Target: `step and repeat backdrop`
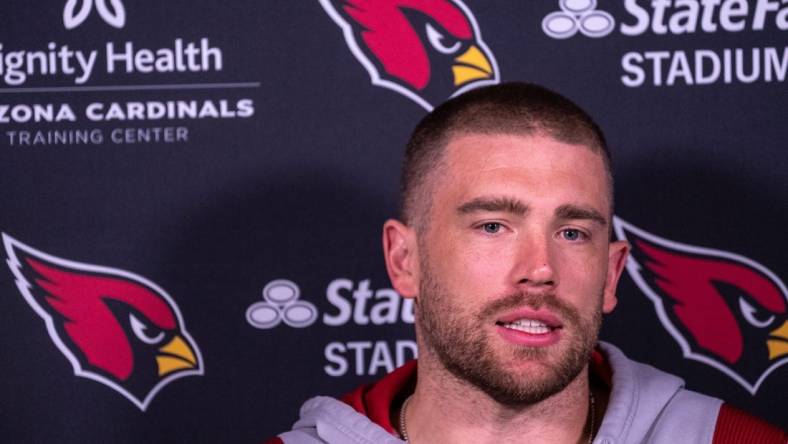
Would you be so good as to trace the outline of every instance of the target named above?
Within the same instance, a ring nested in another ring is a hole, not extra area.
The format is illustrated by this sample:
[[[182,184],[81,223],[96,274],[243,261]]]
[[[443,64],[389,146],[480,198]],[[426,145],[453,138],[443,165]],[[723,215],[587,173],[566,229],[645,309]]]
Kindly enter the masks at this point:
[[[379,377],[418,354],[412,333],[413,305],[390,288],[381,254],[380,225],[396,215],[399,167],[410,130],[434,105],[478,86],[513,80],[537,82],[569,96],[590,112],[605,130],[614,155],[617,201],[614,236],[631,241],[634,250],[619,290],[620,305],[604,322],[602,336],[636,358],[682,376],[689,387],[721,398],[788,428],[788,254],[788,3],[784,0],[326,0],[296,1],[13,0],[0,3],[0,228],[2,234],[0,294],[0,442],[116,443],[259,442],[291,426],[304,399],[316,394],[338,395]]]

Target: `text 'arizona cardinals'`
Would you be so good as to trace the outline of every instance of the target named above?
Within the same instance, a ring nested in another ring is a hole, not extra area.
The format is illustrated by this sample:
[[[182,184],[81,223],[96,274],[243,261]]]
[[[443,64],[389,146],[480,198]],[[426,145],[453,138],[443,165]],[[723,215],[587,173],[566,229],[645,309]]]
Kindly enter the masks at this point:
[[[637,285],[654,303],[660,321],[681,347],[684,357],[707,364],[725,373],[754,395],[765,379],[775,370],[788,362],[788,291],[779,277],[762,265],[748,258],[729,252],[683,244],[653,235],[615,217],[614,226],[617,238],[630,241],[632,249],[627,265],[629,275]]]
[[[32,248],[3,233],[2,237],[8,258],[7,262],[16,279],[16,285],[28,303],[45,322],[50,338],[71,363],[75,375],[91,379],[106,385],[120,393],[144,411],[159,391],[170,382],[181,377],[203,374],[203,361],[198,347],[187,331],[177,306],[167,293],[149,280],[124,270],[76,262],[56,257]]]

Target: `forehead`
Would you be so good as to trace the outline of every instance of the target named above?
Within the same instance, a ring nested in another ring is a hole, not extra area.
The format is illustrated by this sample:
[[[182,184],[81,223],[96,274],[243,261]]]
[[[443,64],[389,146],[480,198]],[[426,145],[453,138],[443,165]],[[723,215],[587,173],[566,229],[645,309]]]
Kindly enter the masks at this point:
[[[608,175],[602,156],[587,146],[563,143],[549,136],[536,133],[531,135],[509,134],[471,134],[457,134],[450,138],[445,148],[443,173],[437,178],[435,198],[442,194],[449,194],[444,198],[455,199],[471,199],[480,195],[507,195],[521,199],[527,203],[542,200],[559,200],[565,203],[579,203],[593,206],[603,213],[608,212],[611,207]]]

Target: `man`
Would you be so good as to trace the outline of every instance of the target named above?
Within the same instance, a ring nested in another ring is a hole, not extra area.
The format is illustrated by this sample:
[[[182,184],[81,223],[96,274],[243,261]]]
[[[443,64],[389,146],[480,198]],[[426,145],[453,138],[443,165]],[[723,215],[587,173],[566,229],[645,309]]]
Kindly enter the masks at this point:
[[[618,348],[596,341],[603,313],[611,312],[617,303],[615,291],[630,248],[625,241],[611,241],[613,186],[609,154],[602,132],[587,114],[565,98],[535,85],[515,83],[476,89],[441,105],[418,124],[406,149],[402,185],[402,221],[388,220],[383,227],[384,254],[391,283],[403,297],[415,298],[419,358],[369,386],[362,387],[340,401],[325,397],[314,398],[303,405],[299,422],[272,442],[297,443],[502,443],[699,443],[786,442],[786,434],[710,397],[685,390],[681,379],[627,359]]]

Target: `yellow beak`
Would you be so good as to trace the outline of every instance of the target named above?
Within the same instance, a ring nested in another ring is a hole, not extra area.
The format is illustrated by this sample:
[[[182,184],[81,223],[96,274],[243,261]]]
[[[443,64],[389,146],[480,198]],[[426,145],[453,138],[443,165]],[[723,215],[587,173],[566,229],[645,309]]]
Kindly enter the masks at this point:
[[[159,349],[159,353],[156,357],[158,368],[158,375],[163,376],[178,370],[196,368],[198,364],[192,349],[182,337],[176,335],[171,341]]]
[[[469,49],[455,59],[452,68],[454,79],[454,85],[459,86],[476,80],[493,78],[493,71],[490,62],[481,50],[473,44]]]
[[[788,354],[788,321],[785,321],[780,327],[770,332],[771,337],[767,341],[767,345],[769,353],[769,359],[772,360],[784,355]]]

